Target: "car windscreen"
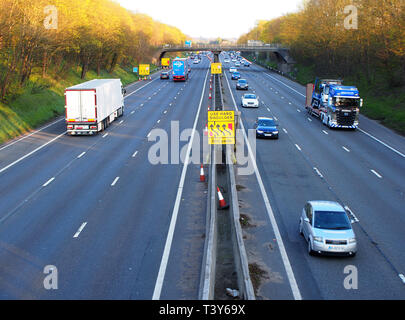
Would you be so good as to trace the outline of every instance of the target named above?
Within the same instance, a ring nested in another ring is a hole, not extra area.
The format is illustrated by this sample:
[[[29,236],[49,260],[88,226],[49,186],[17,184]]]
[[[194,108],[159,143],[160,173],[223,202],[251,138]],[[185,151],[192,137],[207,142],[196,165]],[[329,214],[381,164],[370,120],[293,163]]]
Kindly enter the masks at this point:
[[[340,230],[344,230],[351,229],[351,225],[346,213],[341,211],[315,211],[314,224],[315,228],[323,229]]]
[[[248,82],[246,80],[242,79],[238,80],[238,83],[241,84],[245,84]]]
[[[247,94],[243,96],[245,97],[243,98],[248,99],[256,99],[256,96],[253,94]]]
[[[261,126],[270,127],[275,126],[275,124],[274,120],[270,119],[262,119],[258,121],[258,125]]]

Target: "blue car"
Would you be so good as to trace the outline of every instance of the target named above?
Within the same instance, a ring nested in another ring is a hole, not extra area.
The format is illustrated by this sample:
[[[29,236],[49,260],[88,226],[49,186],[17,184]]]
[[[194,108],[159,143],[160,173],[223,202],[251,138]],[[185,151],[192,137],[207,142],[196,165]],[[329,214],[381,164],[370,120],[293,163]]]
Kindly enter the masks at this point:
[[[278,128],[278,123],[277,125],[273,118],[263,117],[258,117],[255,123],[254,127],[256,131],[256,137],[266,137],[271,138],[278,139],[279,135]]]
[[[239,72],[233,72],[232,75],[232,80],[237,80],[241,78],[241,76]]]

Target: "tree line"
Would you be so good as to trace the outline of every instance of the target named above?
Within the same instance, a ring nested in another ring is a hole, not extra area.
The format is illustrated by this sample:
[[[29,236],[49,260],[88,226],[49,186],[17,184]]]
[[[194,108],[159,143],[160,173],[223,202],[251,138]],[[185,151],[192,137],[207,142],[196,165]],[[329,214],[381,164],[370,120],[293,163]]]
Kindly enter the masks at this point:
[[[112,72],[117,65],[129,65],[150,61],[155,48],[164,44],[177,44],[184,43],[186,37],[179,29],[156,21],[144,14],[130,12],[115,2],[107,0],[0,0],[0,99],[4,100],[10,92],[24,85],[36,67],[44,78],[51,67],[56,68],[55,73],[62,74],[74,66],[80,66],[82,80],[89,70],[95,70],[99,75],[102,69]]]
[[[400,87],[405,86],[405,1],[401,0],[307,0],[302,3],[296,12],[284,15],[276,19],[259,21],[255,27],[238,39],[238,43],[245,43],[249,40],[260,40],[266,43],[280,43],[290,47],[291,54],[300,64],[313,66],[315,72],[320,76],[342,77],[355,75],[359,80],[363,80],[370,84],[379,84],[379,86]]]

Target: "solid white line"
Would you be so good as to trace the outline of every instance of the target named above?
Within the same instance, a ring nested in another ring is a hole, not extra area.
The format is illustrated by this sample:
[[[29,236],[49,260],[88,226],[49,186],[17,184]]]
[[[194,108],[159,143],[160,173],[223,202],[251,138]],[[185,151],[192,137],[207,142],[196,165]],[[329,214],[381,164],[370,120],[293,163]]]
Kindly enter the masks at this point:
[[[43,187],[45,187],[51,183],[55,178],[56,177],[52,177],[52,178],[47,181],[47,182],[43,184]]]
[[[86,152],[82,152],[81,154],[77,156],[77,158],[81,158]]]
[[[295,144],[296,148],[300,151],[301,151],[301,149],[299,145]]]
[[[105,133],[102,137],[103,138],[105,138],[108,134],[109,133]]]
[[[318,175],[319,176],[322,178],[323,178],[323,176],[319,170],[315,167],[312,168],[316,171],[316,172]]]
[[[153,82],[159,78],[155,78],[155,79],[148,83],[147,83],[134,91],[125,96],[124,99],[126,99],[126,98],[140,90]]]
[[[51,126],[61,121],[63,121],[66,119],[64,118],[57,120],[45,126],[38,130],[32,132],[15,141],[11,142],[8,144],[0,148],[0,151],[9,147],[14,144],[23,140]]]
[[[377,177],[381,179],[382,177],[379,173],[372,169],[370,171],[376,175]]]
[[[116,177],[112,183],[111,182],[111,186],[114,186],[116,184],[120,177]]]
[[[358,130],[367,135],[371,138],[380,143],[386,147],[393,151],[402,157],[405,158],[405,155],[399,151],[390,146],[377,138],[365,131],[359,128],[358,129]]]
[[[190,138],[182,171],[176,197],[169,228],[167,237],[159,270],[153,294],[152,299],[155,300],[160,299],[160,296],[167,266],[174,234],[175,227],[180,206],[181,199],[186,175],[189,162],[190,154],[192,143],[194,139],[197,124],[205,91],[206,84],[208,75],[210,70],[207,70],[199,105],[194,122],[192,132],[191,138]]]
[[[341,147],[345,150],[345,151],[350,152],[350,150],[344,146]]]
[[[66,134],[67,131],[66,131],[52,139],[39,147],[30,152],[22,157],[18,159],[6,166],[1,169],[0,172],[1,173],[8,169],[34,153],[43,148],[47,145],[51,143],[62,136]]]
[[[77,238],[84,228],[86,226],[87,222],[84,222],[80,227],[73,237],[73,238]]]
[[[327,135],[328,135],[328,132],[324,130],[322,130],[323,133]]]
[[[295,300],[303,300],[299,289],[291,266],[284,244],[272,209],[260,174],[257,166],[256,161],[246,134],[242,119],[239,119],[240,123],[244,137],[248,150],[249,155],[252,161],[256,176],[261,192],[265,205],[267,213],[269,218],[279,247],[280,253],[289,282],[292,292],[293,296]],[[239,111],[236,103],[229,83],[228,78],[225,73],[225,78],[233,101],[235,110]]]
[[[304,97],[306,96],[302,94],[296,90],[291,87],[287,85],[281,81],[271,76],[266,73],[263,73],[266,75],[275,80],[279,82],[285,86],[289,88],[295,92],[299,94]]]
[[[135,157],[137,155],[138,151],[135,151],[132,156],[133,157]]]

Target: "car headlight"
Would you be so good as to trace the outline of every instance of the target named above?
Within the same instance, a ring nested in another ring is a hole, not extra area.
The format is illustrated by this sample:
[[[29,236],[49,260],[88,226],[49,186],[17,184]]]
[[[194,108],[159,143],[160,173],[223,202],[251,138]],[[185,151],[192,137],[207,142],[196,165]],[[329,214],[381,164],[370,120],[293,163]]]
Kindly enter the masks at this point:
[[[314,241],[319,242],[323,242],[323,238],[322,237],[314,236],[313,239]]]
[[[273,131],[274,134],[278,134],[280,132],[276,131]]]
[[[356,243],[356,238],[350,238],[349,241],[349,243]]]
[[[257,130],[257,133],[263,133],[263,131],[261,130]]]

